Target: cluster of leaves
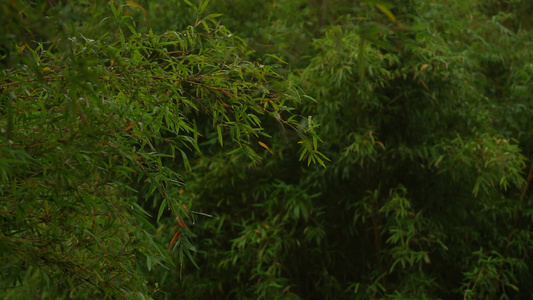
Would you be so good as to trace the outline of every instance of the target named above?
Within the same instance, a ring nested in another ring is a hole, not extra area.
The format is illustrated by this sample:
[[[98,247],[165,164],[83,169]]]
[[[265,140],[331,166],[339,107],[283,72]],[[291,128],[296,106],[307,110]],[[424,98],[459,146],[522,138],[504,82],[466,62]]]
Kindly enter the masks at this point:
[[[220,0],[213,2],[209,9],[231,15],[221,21],[245,38],[262,54],[271,51],[287,64],[282,72],[293,72],[303,90],[318,101],[304,103],[298,107],[300,114],[317,116],[310,120],[302,120],[299,127],[304,132],[307,124],[319,123],[320,149],[330,159],[325,168],[301,165],[293,154],[296,134],[282,131],[273,137],[270,149],[274,155],[258,166],[236,159],[228,160],[214,150],[194,166],[183,194],[197,210],[212,216],[198,218],[193,230],[198,235],[196,260],[203,269],[186,268],[182,283],[168,289],[191,298],[209,297],[266,298],[374,299],[379,298],[411,299],[464,297],[468,299],[511,299],[531,296],[531,217],[527,158],[532,152],[530,130],[533,111],[529,93],[531,73],[529,46],[532,32],[524,10],[529,4],[525,1],[449,1],[442,3],[423,1],[277,1],[266,4],[248,16],[250,3]]]
[[[107,296],[132,298],[134,293],[164,298],[311,299],[449,299],[518,299],[531,297],[532,217],[530,189],[533,173],[527,163],[533,152],[532,68],[530,1],[391,1],[306,0],[244,1],[83,1],[78,4],[61,4],[50,1],[0,3],[7,20],[1,30],[2,80],[0,159],[2,276],[9,281],[0,292],[2,296],[67,297]],[[246,40],[257,52],[252,52],[235,34]],[[263,62],[251,62],[246,57],[264,58]]]
[[[180,30],[155,33],[136,25],[147,15],[144,7],[135,1],[63,4],[46,1],[11,1],[0,5],[6,16],[6,24],[23,32],[12,36],[2,31],[2,55],[0,117],[0,225],[1,297],[62,298],[102,297],[125,298],[143,298],[153,294],[157,286],[147,282],[146,274],[154,269],[177,269],[168,253],[183,264],[195,249],[188,239],[194,235],[186,225],[192,203],[182,196],[184,180],[181,173],[192,168],[189,157],[202,155],[200,145],[208,144],[224,150],[224,156],[242,157],[254,163],[260,160],[259,149],[269,149],[265,121],[295,129],[299,123],[289,110],[297,99],[294,88],[284,83],[273,68],[245,59],[252,51],[210,15]],[[303,148],[309,160],[318,160],[315,146],[303,135]],[[174,240],[164,240],[156,235],[156,225],[161,220],[160,232],[172,232]],[[305,133],[316,140],[312,126]],[[172,214],[173,223],[159,219]],[[198,8],[189,2],[200,14],[206,2]],[[43,17],[52,20],[47,27]],[[33,36],[27,39],[24,30]]]

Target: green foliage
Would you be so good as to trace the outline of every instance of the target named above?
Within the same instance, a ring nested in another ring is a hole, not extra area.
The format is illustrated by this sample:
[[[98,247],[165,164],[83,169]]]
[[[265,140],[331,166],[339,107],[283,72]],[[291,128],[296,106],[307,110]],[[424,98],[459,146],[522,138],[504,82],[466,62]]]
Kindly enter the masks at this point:
[[[6,16],[0,37],[3,62],[0,153],[2,275],[11,289],[0,290],[2,297],[137,297],[211,299],[523,299],[532,297],[531,190],[533,168],[528,168],[533,151],[531,85],[531,23],[528,13],[530,1],[344,1],[291,1],[165,1],[83,1],[78,4],[37,1],[31,5],[16,0],[0,5]]]
[[[331,161],[325,162],[326,168],[307,167],[294,163],[292,141],[298,136],[282,132],[273,136],[271,148],[273,156],[260,165],[245,164],[239,159],[227,161],[218,155],[206,157],[194,168],[184,194],[197,209],[214,217],[199,222],[195,231],[206,252],[197,252],[199,264],[213,267],[188,275],[187,284],[178,284],[175,289],[190,297],[220,297],[237,294],[240,298],[275,298],[292,297],[330,299],[367,299],[386,298],[405,299],[526,297],[531,294],[528,249],[530,215],[528,189],[530,179],[524,178],[531,142],[528,132],[531,108],[524,83],[529,69],[518,61],[528,61],[526,41],[531,35],[528,28],[507,26],[501,19],[486,15],[484,3],[454,1],[442,3],[418,1],[388,3],[384,2],[306,1],[276,1],[250,13],[244,2],[214,1],[212,9],[231,14],[221,19],[248,39],[261,54],[271,51],[289,63],[284,72],[292,69],[303,90],[317,101],[302,104],[298,108],[302,115],[314,115],[312,123],[319,122],[320,149]],[[510,14],[519,14],[518,6],[510,5]],[[325,12],[319,27],[317,22],[320,12]],[[280,33],[285,30],[292,32],[289,38]],[[243,8],[224,10],[224,5]],[[300,128],[311,122],[301,120]]]
[[[39,11],[50,14],[55,23],[34,33],[43,35],[31,41],[1,36],[8,44],[4,61],[8,68],[2,70],[0,160],[2,293],[3,297],[70,298],[143,298],[157,291],[146,280],[146,274],[154,269],[176,268],[163,241],[155,235],[157,223],[167,210],[178,218],[177,232],[169,250],[181,263],[192,258],[195,248],[188,239],[195,236],[183,221],[190,217],[190,203],[181,196],[183,169],[172,168],[173,161],[179,161],[186,171],[191,169],[190,155],[202,153],[199,145],[215,140],[230,154],[245,157],[254,163],[260,160],[258,141],[267,141],[269,137],[262,124],[266,116],[290,116],[290,106],[295,99],[271,66],[245,60],[251,51],[211,16],[196,20],[195,24],[183,30],[160,33],[137,31],[134,18],[125,13],[133,8],[144,9],[139,3],[126,0],[125,4],[111,2],[92,16],[92,9],[71,5],[63,7],[44,2],[31,4],[16,2],[2,4],[2,9],[12,11],[23,8],[22,16],[10,15],[12,22],[23,22],[23,29],[32,32],[34,24],[24,20],[42,21]],[[77,18],[84,20],[107,14],[98,25],[108,32],[95,36],[83,21],[76,26]],[[313,151],[308,160],[316,160],[316,146],[304,144],[303,151]],[[151,213],[141,206],[148,201],[157,205],[157,210]],[[77,11],[80,15],[60,21],[67,11]],[[294,127],[297,122],[278,118],[272,120]],[[317,138],[310,128],[310,138]],[[204,10],[206,2],[197,11]]]

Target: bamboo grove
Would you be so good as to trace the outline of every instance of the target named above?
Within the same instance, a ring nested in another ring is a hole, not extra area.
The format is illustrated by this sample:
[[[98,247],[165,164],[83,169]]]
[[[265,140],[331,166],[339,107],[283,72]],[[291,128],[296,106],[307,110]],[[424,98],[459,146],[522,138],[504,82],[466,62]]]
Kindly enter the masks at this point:
[[[150,299],[527,299],[533,296],[531,181],[533,177],[533,114],[532,89],[533,67],[531,10],[533,5],[524,0],[450,1],[411,0],[407,1],[285,0],[253,1],[226,0],[108,1],[13,0],[1,2],[0,59],[0,298],[63,299],[73,298]]]

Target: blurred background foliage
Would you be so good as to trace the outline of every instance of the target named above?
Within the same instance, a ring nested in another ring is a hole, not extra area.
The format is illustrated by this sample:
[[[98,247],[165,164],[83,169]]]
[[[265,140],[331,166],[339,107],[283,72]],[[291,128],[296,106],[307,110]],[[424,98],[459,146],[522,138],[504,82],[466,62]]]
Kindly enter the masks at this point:
[[[2,298],[108,297],[174,299],[528,299],[533,297],[531,206],[533,104],[531,98],[533,68],[531,11],[533,4],[524,0],[446,1],[242,0],[180,1],[11,1],[0,3],[3,19],[0,29],[0,53],[2,61],[0,139]]]

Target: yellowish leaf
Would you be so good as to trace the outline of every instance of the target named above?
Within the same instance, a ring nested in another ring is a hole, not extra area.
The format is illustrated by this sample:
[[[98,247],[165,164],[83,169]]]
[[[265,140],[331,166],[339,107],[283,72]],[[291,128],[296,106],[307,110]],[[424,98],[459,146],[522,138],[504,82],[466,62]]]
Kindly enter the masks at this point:
[[[427,91],[429,91],[429,89],[425,82],[421,79],[420,80],[420,81]]]
[[[397,19],[393,13],[385,6],[380,4],[375,4],[376,7],[384,14],[394,23],[399,27],[402,28],[401,24],[398,23]]]
[[[176,217],[176,219],[178,223],[179,227],[177,228],[184,228],[188,229],[188,227],[180,217]]]
[[[144,17],[145,21],[146,19],[146,10],[140,5],[134,1],[125,1],[126,3],[127,4],[131,6],[136,7],[142,10]]]
[[[20,55],[24,50],[27,46],[27,44],[25,44],[21,46],[17,52],[18,55]]]
[[[268,150],[272,155],[273,153],[268,146],[264,143],[260,141],[258,141],[259,145],[263,147]]]
[[[130,130],[132,126],[135,126],[133,125],[137,124],[137,122],[131,122],[125,127],[124,131],[126,131],[126,132]]]

